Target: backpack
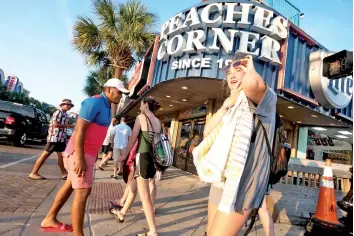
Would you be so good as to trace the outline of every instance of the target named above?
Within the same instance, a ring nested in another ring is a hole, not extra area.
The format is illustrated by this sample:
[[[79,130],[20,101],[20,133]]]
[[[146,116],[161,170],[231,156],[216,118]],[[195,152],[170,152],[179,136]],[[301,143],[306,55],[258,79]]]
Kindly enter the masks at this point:
[[[173,157],[171,149],[171,146],[167,136],[166,135],[162,133],[157,133],[159,134],[155,134],[154,143],[154,156],[155,164],[158,170],[163,171],[165,170],[173,164]]]
[[[270,159],[270,173],[268,181],[268,185],[273,185],[279,182],[280,179],[288,173],[288,163],[290,159],[291,149],[291,144],[287,143],[287,139],[284,132],[283,126],[283,122],[279,114],[277,112],[275,115],[275,126],[273,142],[273,148],[271,148],[270,142],[265,128],[259,118],[257,119],[258,121],[257,125],[253,132],[251,140],[254,142],[255,139],[260,127],[262,127],[264,134],[266,144]],[[251,222],[248,228],[244,234],[244,236],[248,235],[252,228],[259,210],[263,202],[263,198],[259,207],[253,210],[251,214],[252,218]]]
[[[273,147],[272,152],[268,155],[271,155],[271,166],[269,179],[268,183],[271,185],[278,183],[282,177],[288,173],[288,163],[290,159],[291,151],[291,145],[287,141],[283,127],[283,122],[281,118],[277,112],[276,115],[276,119],[274,137]],[[268,148],[268,150],[270,149],[269,140],[266,140]],[[268,139],[267,135],[265,139]]]
[[[267,148],[270,159],[270,174],[268,184],[273,185],[279,182],[280,179],[288,173],[288,163],[290,159],[291,149],[291,144],[287,143],[287,139],[284,132],[283,126],[283,122],[281,118],[277,112],[275,115],[275,126],[273,142],[273,148],[271,147],[269,139],[265,128],[259,118],[255,119],[258,120],[257,125],[253,132],[252,137],[252,142],[254,142],[260,127],[262,127]]]
[[[158,170],[163,172],[164,171],[173,164],[173,157],[171,149],[171,146],[167,136],[165,134],[161,133],[156,133],[154,132],[153,144],[153,156],[154,158],[155,166]],[[149,123],[153,130],[154,131],[154,130],[151,122],[149,118],[145,115]],[[162,127],[162,123],[161,126],[161,131],[163,130]]]

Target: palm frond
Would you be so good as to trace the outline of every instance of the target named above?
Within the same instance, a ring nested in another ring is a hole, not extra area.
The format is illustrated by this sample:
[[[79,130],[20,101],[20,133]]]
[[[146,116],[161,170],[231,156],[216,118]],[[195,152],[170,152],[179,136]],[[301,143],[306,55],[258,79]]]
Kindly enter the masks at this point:
[[[132,0],[124,4],[119,4],[118,18],[119,26],[119,41],[124,41],[128,42],[132,49],[138,53],[146,51],[153,41],[154,36],[152,28],[155,24],[157,18],[155,14],[149,12],[146,6],[136,0]]]
[[[93,20],[88,17],[78,17],[78,19],[74,26],[73,40],[73,44],[74,46],[80,53],[87,54],[91,53],[92,51],[96,51],[102,48],[103,43],[102,39],[100,35],[100,31],[98,27],[93,21]]]
[[[86,63],[89,65],[94,65],[99,67],[106,68],[112,65],[112,63],[107,52],[107,51],[102,50],[100,51],[92,51],[89,53],[87,55],[85,59],[86,59]]]
[[[104,31],[109,31],[109,33],[113,35],[118,33],[117,32],[116,21],[117,21],[116,17],[115,8],[113,2],[110,0],[95,0],[93,1],[94,5],[94,10],[100,21],[100,29]]]
[[[138,0],[129,0],[123,4],[114,5],[113,0],[93,0],[94,12],[98,18],[98,22],[96,23],[88,17],[79,17],[74,27],[74,38],[73,42],[75,49],[85,56],[87,64],[105,68],[106,69],[111,66],[125,70],[131,68],[134,64],[137,58],[141,58],[146,52],[154,41],[155,35],[153,28],[156,22],[157,16],[148,11],[147,7]]]

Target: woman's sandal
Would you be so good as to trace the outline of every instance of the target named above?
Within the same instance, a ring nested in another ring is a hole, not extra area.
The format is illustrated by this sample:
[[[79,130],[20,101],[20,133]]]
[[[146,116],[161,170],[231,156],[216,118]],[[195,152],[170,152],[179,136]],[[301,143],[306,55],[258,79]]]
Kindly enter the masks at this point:
[[[121,210],[115,209],[111,209],[110,212],[110,214],[116,218],[120,223],[123,223],[124,221],[124,215],[119,211]]]
[[[109,201],[110,206],[109,209],[109,210],[116,209],[120,210],[124,207],[121,205],[116,204],[114,201],[113,201]]]

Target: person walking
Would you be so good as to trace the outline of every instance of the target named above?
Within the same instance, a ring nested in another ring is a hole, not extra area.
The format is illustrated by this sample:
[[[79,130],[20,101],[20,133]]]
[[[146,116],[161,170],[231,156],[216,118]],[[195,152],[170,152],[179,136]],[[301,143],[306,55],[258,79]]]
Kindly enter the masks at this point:
[[[67,176],[67,172],[64,166],[62,153],[66,147],[66,136],[67,128],[73,128],[73,125],[68,125],[68,117],[67,112],[75,106],[70,99],[63,99],[60,105],[60,109],[54,112],[50,122],[50,125],[48,130],[47,143],[45,149],[41,155],[37,160],[33,168],[31,173],[29,174],[29,178],[35,180],[45,180],[46,178],[42,176],[38,173],[40,169],[49,156],[54,152],[58,153],[57,154],[57,162],[60,168],[63,180],[66,180]]]
[[[113,146],[113,175],[111,175],[112,180],[113,179],[118,179],[118,175],[122,175],[123,167],[123,165],[122,158],[125,153],[126,150],[125,150],[128,144],[128,140],[132,133],[132,131],[130,127],[125,123],[125,117],[121,117],[120,122],[120,124],[115,126],[112,130],[111,133],[112,142]]]
[[[68,171],[68,177],[65,183],[58,192],[50,209],[47,215],[41,223],[41,227],[42,231],[53,232],[73,232],[75,236],[83,236],[83,224],[85,213],[86,203],[91,191],[93,184],[93,176],[94,168],[98,153],[101,146],[107,133],[108,128],[111,122],[111,103],[117,104],[119,103],[123,93],[130,93],[124,87],[123,82],[118,79],[114,78],[108,80],[104,85],[103,92],[99,95],[85,99],[82,103],[74,134],[70,139],[67,147],[64,153],[64,162],[65,166]],[[72,217],[72,226],[59,222],[57,218],[58,213],[69,198],[73,192],[75,193],[72,205],[71,215]]]
[[[275,235],[269,213],[266,209],[266,203],[264,199],[267,188],[270,171],[270,159],[264,137],[268,136],[271,143],[273,142],[277,96],[274,91],[265,84],[264,80],[255,70],[252,57],[248,56],[232,62],[227,68],[226,77],[227,84],[230,90],[230,95],[225,101],[222,106],[212,117],[205,127],[204,134],[205,140],[193,152],[194,158],[198,171],[199,177],[204,177],[203,166],[200,158],[210,160],[208,169],[209,178],[216,178],[211,187],[208,205],[208,217],[207,236],[219,236],[221,231],[226,236],[238,235],[248,218],[252,210],[261,207],[259,212],[263,226],[269,228],[266,229],[267,235]],[[207,143],[215,136],[215,141],[205,156],[200,156],[201,150],[206,150]],[[253,138],[255,124],[263,126]],[[218,170],[222,170],[223,176],[218,175]]]
[[[149,227],[149,232],[138,235],[143,236],[156,236],[157,234],[154,204],[157,190],[156,188],[155,179],[156,169],[154,164],[153,149],[154,135],[162,132],[161,128],[161,124],[158,118],[154,114],[160,107],[159,103],[154,99],[150,97],[146,97],[142,99],[140,108],[141,114],[137,116],[134,126],[132,134],[129,140],[123,160],[125,160],[138,139],[138,147],[135,162],[135,173],[134,175],[135,179],[129,183],[130,191],[122,209],[116,208],[111,209],[111,213],[121,222],[124,222],[124,217],[128,210],[131,206],[135,199],[137,191],[139,191],[139,195],[142,202],[143,208]]]
[[[111,132],[116,124],[117,121],[116,118],[113,118],[109,127],[104,141],[102,147],[102,156],[101,161],[99,165],[99,169],[102,171],[104,171],[103,167],[107,164],[109,160],[112,156],[113,150],[111,134]]]

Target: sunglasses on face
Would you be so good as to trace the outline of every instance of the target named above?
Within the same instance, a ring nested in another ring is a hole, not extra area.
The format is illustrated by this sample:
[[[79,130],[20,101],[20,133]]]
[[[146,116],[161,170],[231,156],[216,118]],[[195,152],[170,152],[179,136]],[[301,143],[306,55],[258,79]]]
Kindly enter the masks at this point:
[[[239,59],[235,61],[234,61],[228,65],[224,67],[224,69],[222,70],[226,71],[230,69],[231,67],[236,68],[241,65],[246,65],[246,62],[242,60],[244,58],[240,58],[242,59]]]

